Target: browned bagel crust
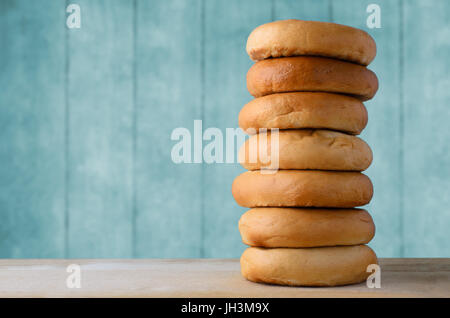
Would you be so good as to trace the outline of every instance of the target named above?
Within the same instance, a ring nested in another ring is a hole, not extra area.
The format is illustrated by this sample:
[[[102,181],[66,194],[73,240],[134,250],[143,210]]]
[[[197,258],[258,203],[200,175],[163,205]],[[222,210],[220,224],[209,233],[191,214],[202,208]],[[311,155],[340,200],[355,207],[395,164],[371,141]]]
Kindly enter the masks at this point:
[[[249,70],[247,74],[247,86],[249,93],[255,97],[259,97],[275,93],[302,91],[321,92],[338,93],[351,95],[363,101],[371,99],[375,94],[378,89],[378,80],[375,74],[366,67],[343,61],[319,57],[315,57],[299,56],[264,60],[255,63]]]
[[[239,228],[242,238],[243,243],[252,246],[267,247],[271,248],[276,247],[288,247],[295,248],[368,244],[374,236],[375,232],[375,226],[372,218],[366,210],[360,209],[286,208],[253,208],[242,215],[239,222]]]
[[[276,21],[261,25],[252,31],[248,38],[246,50],[252,60],[257,61],[272,57],[282,57],[308,55],[328,57],[345,60],[366,66],[373,60],[376,54],[376,44],[372,37],[365,31],[348,26],[326,22],[296,20],[292,19]]]
[[[237,203],[242,206],[251,208],[254,207],[315,207],[348,208],[360,206],[370,203],[373,193],[373,187],[369,178],[365,175],[359,172],[340,172],[309,170],[281,170],[274,173],[263,173],[260,171],[247,171],[236,177],[232,186],[232,193]]]
[[[286,130],[273,133],[270,132],[257,134],[250,137],[242,146],[239,152],[239,160],[243,167],[249,170],[256,170],[267,168],[272,164],[276,164],[279,169],[316,170],[357,171],[363,171],[369,167],[372,161],[372,152],[368,144],[358,137],[334,131],[324,130],[314,130],[304,129],[302,130]],[[276,147],[272,152],[272,144]]]
[[[287,93],[273,94],[254,99],[245,105],[240,112],[239,117],[239,125],[243,130],[248,131],[250,127],[257,131],[262,128],[297,129],[311,128],[336,130],[351,134],[360,134],[362,130],[366,127],[368,120],[367,110],[361,101],[352,97],[340,94],[335,94],[319,92],[295,92]]]
[[[269,248],[251,247],[244,251],[240,260],[242,274],[246,279],[255,282],[284,285],[299,286],[332,286],[345,285],[364,282],[371,273],[366,271],[369,265],[378,263],[376,255],[371,248],[365,245],[356,245],[354,246],[324,247],[312,248]]]

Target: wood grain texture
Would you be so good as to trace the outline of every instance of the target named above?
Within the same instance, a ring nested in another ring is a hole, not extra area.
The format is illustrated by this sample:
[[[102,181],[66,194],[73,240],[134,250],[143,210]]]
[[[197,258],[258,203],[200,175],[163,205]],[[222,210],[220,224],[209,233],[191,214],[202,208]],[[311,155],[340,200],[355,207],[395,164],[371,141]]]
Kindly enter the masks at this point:
[[[288,287],[253,283],[246,280],[241,276],[239,263],[237,259],[138,260],[0,260],[0,297],[270,297],[337,297],[450,297],[450,259],[381,259],[381,288],[370,289],[363,283],[349,286],[312,288],[302,287]],[[68,276],[66,269],[69,264],[77,264],[81,266],[81,289],[68,289],[65,282]]]
[[[450,131],[449,127],[450,111],[450,65],[449,61],[450,51],[450,1],[439,0],[432,3],[428,1],[404,1],[404,66],[402,91],[404,96],[404,140],[403,144],[404,154],[404,207],[405,211],[403,220],[405,237],[404,241],[405,255],[422,255],[428,258],[450,253],[448,243],[450,238],[448,227],[450,216],[450,198],[449,194],[450,184]]]
[[[332,0],[304,0],[300,1],[282,0],[273,0],[273,20],[294,19],[309,20],[329,22],[331,21],[331,4]]]
[[[68,257],[130,257],[132,248],[132,157],[133,79],[132,75],[133,57],[133,10],[128,1],[82,1],[77,2],[82,10],[82,28],[68,30],[68,55],[69,59],[68,80],[69,125],[68,130],[68,216]]]
[[[1,47],[0,54],[0,183],[0,257],[64,257],[64,225],[65,219],[64,210],[65,176],[64,141],[65,121],[64,70],[65,65],[64,44],[65,35],[64,24],[64,2],[51,2],[44,7],[37,2],[21,1],[0,1],[0,10]]]
[[[171,140],[171,132],[178,127],[185,127],[189,129],[193,140],[193,124],[195,119],[201,119],[201,1],[168,0],[170,1],[137,1],[137,42],[136,47],[137,61],[137,88],[136,128],[137,132],[136,149],[136,228],[135,257],[199,257],[201,253],[201,199],[202,193],[201,164],[174,164],[171,158],[171,149],[177,142]]]

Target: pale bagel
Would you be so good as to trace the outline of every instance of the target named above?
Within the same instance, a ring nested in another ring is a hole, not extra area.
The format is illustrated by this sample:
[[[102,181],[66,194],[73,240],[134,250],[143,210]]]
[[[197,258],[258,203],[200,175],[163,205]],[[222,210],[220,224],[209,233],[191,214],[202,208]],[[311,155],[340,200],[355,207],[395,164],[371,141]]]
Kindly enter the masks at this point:
[[[369,146],[361,139],[357,137],[338,132],[326,130],[286,130],[273,133],[270,132],[257,134],[250,137],[242,146],[239,152],[239,161],[246,170],[258,170],[268,166],[268,163],[277,165],[279,169],[320,170],[362,171],[368,168],[372,161],[372,152]]]
[[[281,170],[274,173],[270,173],[257,171],[247,171],[235,178],[232,187],[232,193],[237,203],[242,206],[249,207],[324,207],[347,208],[361,206],[369,203],[373,194],[373,187],[369,178],[365,175],[359,172],[340,172],[309,170]]]
[[[239,228],[243,243],[251,246],[268,247],[292,247],[296,248],[303,247],[314,247],[367,244],[372,239],[375,233],[375,226],[372,218],[366,210],[360,209],[346,209],[292,208],[254,208],[242,215],[239,222]]]
[[[309,128],[338,130],[351,134],[360,134],[362,130],[366,127],[368,120],[367,110],[361,101],[352,97],[340,94],[335,94],[319,92],[293,92],[267,95],[259,98],[255,98],[243,107],[239,114],[239,126],[245,131],[250,133],[249,129],[252,128],[257,131],[261,128],[300,129]]]
[[[345,285],[364,282],[371,273],[367,271],[369,265],[373,264],[377,264],[377,257],[371,248],[365,245],[358,245],[354,246],[327,247],[309,248],[270,248],[270,249],[255,247],[251,247],[245,250],[240,259],[242,275],[249,281],[283,285],[300,286],[332,286]]]
[[[297,57],[291,57],[263,60],[256,63],[250,68],[247,74],[247,87],[250,94],[256,97],[277,93],[300,91],[325,92],[346,94],[354,96],[364,101],[372,98],[375,94],[378,88],[378,80],[375,74],[363,66],[351,63],[333,59],[318,57],[301,56]]]
[[[330,57],[349,61],[363,65],[368,65],[374,58],[376,54],[376,44],[372,37],[366,32],[362,30],[347,26],[333,23],[314,21],[292,20],[277,21],[265,24],[258,27],[252,31],[248,38],[246,50],[252,60],[257,61],[272,57],[280,57],[306,55]]]

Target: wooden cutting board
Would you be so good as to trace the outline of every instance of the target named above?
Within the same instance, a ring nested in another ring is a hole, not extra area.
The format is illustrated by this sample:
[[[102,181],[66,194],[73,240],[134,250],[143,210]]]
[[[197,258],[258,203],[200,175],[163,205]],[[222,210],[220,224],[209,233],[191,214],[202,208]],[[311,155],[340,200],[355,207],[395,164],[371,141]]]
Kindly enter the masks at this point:
[[[444,259],[380,259],[381,271],[381,289],[369,289],[365,283],[349,286],[326,288],[285,287],[252,283],[244,279],[240,274],[240,268],[238,259],[190,259],[108,260],[74,260],[0,260],[0,297],[450,297],[450,258]],[[78,264],[81,272],[81,288],[68,288],[66,282],[70,274],[66,267],[71,264]]]

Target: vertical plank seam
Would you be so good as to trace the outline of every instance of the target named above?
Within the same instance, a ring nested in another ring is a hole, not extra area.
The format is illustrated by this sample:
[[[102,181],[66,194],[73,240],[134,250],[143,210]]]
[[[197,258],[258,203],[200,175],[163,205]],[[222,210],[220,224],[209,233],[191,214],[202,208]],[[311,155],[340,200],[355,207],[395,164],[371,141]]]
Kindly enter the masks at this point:
[[[205,31],[205,13],[205,0],[201,0],[201,4],[200,13],[201,16],[200,21],[201,25],[200,54],[201,63],[200,66],[201,89],[200,104],[200,113],[202,124],[204,120],[205,94]],[[204,188],[205,186],[205,166],[202,162],[201,167],[201,177],[200,192],[201,196],[200,200],[201,208],[200,206],[201,213],[200,228],[200,257],[203,258],[205,257],[205,212],[204,214],[205,206]]]
[[[133,35],[132,48],[133,52],[132,75],[133,80],[132,85],[132,155],[132,203],[131,201],[132,206],[131,235],[132,252],[131,253],[133,258],[137,257],[137,216],[138,212],[137,207],[137,183],[136,179],[137,175],[136,171],[137,153],[137,105],[137,0],[133,0],[133,11],[132,22],[133,24],[132,29]]]
[[[332,0],[328,0],[328,10],[329,22],[333,22],[333,7]]]
[[[271,0],[271,11],[270,13],[271,17],[271,21],[275,21],[276,15],[276,13],[275,0]]]
[[[69,162],[70,128],[70,116],[69,93],[69,77],[70,63],[69,56],[69,30],[65,24],[65,18],[64,21],[65,38],[64,45],[65,62],[64,71],[64,113],[64,170],[65,168],[64,177],[64,258],[70,258],[69,233],[70,226],[69,211],[69,183],[70,171]],[[69,4],[69,0],[65,0],[64,12]]]
[[[404,224],[404,55],[405,51],[404,49],[405,45],[404,40],[404,1],[400,0],[399,17],[399,44],[400,48],[399,53],[399,79],[398,77],[399,85],[399,102],[400,106],[399,123],[399,160],[398,164],[399,170],[399,204],[400,220],[399,224],[400,240],[401,240],[399,252],[400,252],[400,257],[405,257],[405,247]]]

